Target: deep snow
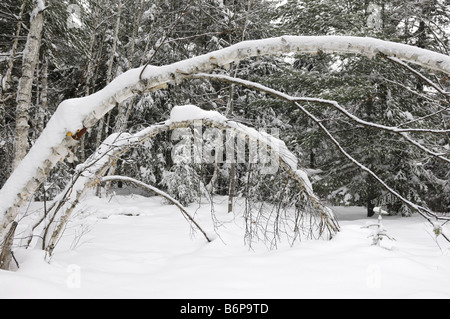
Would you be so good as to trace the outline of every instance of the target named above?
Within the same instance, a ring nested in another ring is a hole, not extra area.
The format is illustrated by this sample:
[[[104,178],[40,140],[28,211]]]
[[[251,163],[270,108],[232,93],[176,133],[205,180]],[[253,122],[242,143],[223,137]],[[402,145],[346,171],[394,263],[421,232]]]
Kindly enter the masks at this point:
[[[81,204],[82,210],[70,224],[49,263],[44,260],[44,253],[37,249],[18,249],[15,253],[21,268],[15,272],[0,271],[0,298],[233,298],[432,298],[450,298],[450,244],[433,238],[432,227],[420,216],[408,218],[383,216],[383,223],[388,232],[396,241],[383,241],[384,247],[371,246],[370,229],[364,228],[367,224],[376,223],[376,217],[366,218],[364,209],[355,207],[335,207],[342,230],[332,241],[304,241],[291,247],[287,244],[280,244],[277,250],[269,250],[262,244],[255,244],[251,250],[244,243],[243,218],[238,214],[226,214],[227,197],[215,197],[215,215],[223,223],[217,230],[218,237],[209,245],[200,233],[195,233],[176,207],[165,205],[161,198],[136,195],[116,195],[101,199],[88,195]],[[192,205],[187,208],[203,227],[213,232],[209,204]],[[41,203],[33,203],[29,209],[36,209]]]

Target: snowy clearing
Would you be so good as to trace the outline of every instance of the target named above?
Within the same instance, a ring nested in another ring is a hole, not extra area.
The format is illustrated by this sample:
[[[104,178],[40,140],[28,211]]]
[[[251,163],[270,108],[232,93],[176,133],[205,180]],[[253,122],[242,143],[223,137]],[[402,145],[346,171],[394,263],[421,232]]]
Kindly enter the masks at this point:
[[[408,218],[383,216],[383,224],[394,241],[382,241],[382,247],[371,246],[370,229],[363,227],[375,223],[377,217],[367,218],[365,209],[356,207],[335,207],[341,226],[341,232],[331,241],[318,240],[304,241],[291,247],[286,243],[280,243],[277,250],[269,250],[261,243],[255,244],[251,250],[244,242],[243,217],[226,213],[227,197],[215,197],[214,214],[223,224],[217,229],[218,237],[209,245],[199,232],[195,233],[176,207],[163,204],[161,197],[149,197],[133,194],[123,194],[101,199],[88,194],[80,207],[82,211],[69,225],[50,262],[44,262],[44,251],[17,249],[15,254],[21,268],[15,272],[0,271],[0,298],[199,298],[288,298],[450,298],[450,247],[448,243],[434,238],[432,226],[419,216]],[[214,234],[209,204],[188,206],[188,210],[205,229]],[[37,210],[42,203],[32,203],[28,211]],[[17,229],[18,238],[22,229]]]

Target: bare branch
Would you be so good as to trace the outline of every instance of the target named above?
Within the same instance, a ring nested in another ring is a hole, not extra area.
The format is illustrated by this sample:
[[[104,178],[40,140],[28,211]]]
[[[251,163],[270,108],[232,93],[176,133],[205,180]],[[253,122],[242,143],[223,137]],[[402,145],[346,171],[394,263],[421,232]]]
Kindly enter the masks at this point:
[[[197,228],[204,236],[208,242],[212,242],[212,240],[201,227],[187,211],[183,205],[178,201],[172,197],[168,194],[150,185],[144,183],[135,179],[129,177],[119,176],[107,176],[100,179],[100,182],[105,182],[120,181],[133,184],[137,186],[150,191],[166,199],[176,206],[188,220],[194,224]]]
[[[435,83],[431,80],[429,79],[421,73],[417,71],[410,66],[406,63],[397,58],[387,56],[382,54],[382,56],[386,59],[399,65],[413,73],[417,77],[425,82],[432,87],[439,93],[447,98],[447,101],[450,97],[450,92],[445,91],[441,86]]]
[[[427,148],[411,138],[407,133],[413,132],[416,133],[427,133],[446,134],[450,133],[450,130],[417,129],[403,129],[395,127],[392,127],[366,121],[355,116],[349,112],[335,101],[315,98],[303,97],[292,97],[288,95],[266,87],[258,83],[251,82],[223,75],[217,75],[201,73],[187,76],[189,78],[205,78],[215,80],[217,80],[239,84],[277,96],[287,101],[296,103],[298,102],[319,103],[329,105],[333,107],[353,121],[364,126],[386,131],[397,134],[422,151],[445,162],[450,163],[450,159],[446,158],[445,154],[437,153]]]

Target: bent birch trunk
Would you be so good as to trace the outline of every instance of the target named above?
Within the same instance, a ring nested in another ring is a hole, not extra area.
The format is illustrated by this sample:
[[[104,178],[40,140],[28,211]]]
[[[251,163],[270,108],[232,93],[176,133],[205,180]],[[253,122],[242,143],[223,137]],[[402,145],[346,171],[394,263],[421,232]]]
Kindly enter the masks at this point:
[[[314,193],[309,179],[304,171],[298,169],[296,156],[290,152],[282,141],[268,135],[259,132],[240,123],[224,119],[219,120],[212,114],[205,111],[205,117],[193,120],[177,121],[169,120],[161,124],[156,124],[133,135],[126,133],[116,133],[111,135],[104,141],[96,152],[83,164],[79,165],[72,181],[59,196],[55,202],[56,209],[50,213],[53,225],[49,224],[49,229],[46,233],[54,232],[47,244],[45,235],[43,239],[46,251],[51,255],[65,227],[81,198],[87,190],[102,181],[106,182],[114,180],[104,176],[108,170],[121,156],[132,148],[154,138],[161,133],[200,124],[203,126],[231,131],[234,136],[243,141],[247,138],[269,149],[269,151],[288,175],[299,184],[302,190],[316,211],[311,217],[317,229],[309,232],[315,232],[320,237],[332,238],[339,230],[339,225],[332,210],[325,206]]]
[[[30,198],[45,179],[48,172],[55,166],[57,161],[62,160],[69,154],[71,148],[75,146],[87,129],[91,128],[108,112],[118,104],[135,95],[165,88],[169,82],[181,82],[186,75],[202,72],[208,72],[235,62],[253,57],[267,55],[278,55],[292,53],[314,53],[318,52],[356,54],[373,57],[380,53],[386,56],[395,58],[430,69],[443,72],[450,75],[450,57],[445,55],[412,46],[370,38],[331,36],[287,36],[283,37],[243,42],[221,50],[163,67],[156,67],[152,66],[130,70],[118,77],[102,90],[90,96],[82,98],[67,100],[61,103],[42,134],[28,154],[13,173],[0,191],[0,215],[2,219],[0,226],[0,242],[3,242],[5,232],[9,227],[16,217],[20,209]]]

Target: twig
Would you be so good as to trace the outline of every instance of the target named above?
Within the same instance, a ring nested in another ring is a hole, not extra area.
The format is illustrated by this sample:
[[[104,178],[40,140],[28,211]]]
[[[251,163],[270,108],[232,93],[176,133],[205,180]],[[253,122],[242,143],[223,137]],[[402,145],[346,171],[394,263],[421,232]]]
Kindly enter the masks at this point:
[[[131,183],[139,187],[143,188],[163,197],[168,200],[172,203],[179,208],[183,215],[189,219],[201,232],[207,240],[208,242],[212,241],[206,233],[194,219],[186,210],[182,204],[168,194],[152,186],[139,181],[135,179],[129,177],[119,176],[108,176],[100,179],[101,182],[106,182],[119,181]]]
[[[172,33],[178,24],[181,19],[187,14],[189,9],[193,3],[194,1],[195,0],[191,0],[177,19],[174,24],[169,31],[165,36],[163,40],[159,45],[151,57],[143,68],[140,74],[139,79],[141,82],[143,74],[145,70],[150,64],[156,56],[161,47],[165,44],[168,38]]]
[[[438,92],[442,95],[444,95],[449,101],[450,96],[450,92],[448,92],[443,89],[437,84],[432,81],[426,77],[421,73],[417,71],[408,65],[408,64],[397,58],[391,57],[385,55],[380,53],[380,55],[386,59],[399,65],[413,73],[414,75],[425,82],[432,87]]]
[[[15,261],[17,268],[20,268],[20,266],[16,258],[15,257],[14,253],[13,252],[12,250],[11,253],[10,251],[13,260]]]
[[[424,152],[445,162],[450,163],[450,159],[425,147],[418,142],[409,137],[407,133],[411,132],[420,133],[427,133],[446,134],[450,133],[450,130],[417,129],[399,129],[401,128],[387,126],[362,120],[349,112],[335,101],[315,98],[303,97],[293,97],[260,84],[244,80],[223,75],[217,75],[211,74],[200,73],[192,75],[186,75],[187,78],[198,79],[203,78],[238,84],[264,92],[278,97],[295,104],[299,102],[319,103],[329,105],[333,107],[353,121],[364,126],[387,131],[399,135],[413,145],[420,149]],[[317,119],[318,122],[322,123],[322,120]]]

